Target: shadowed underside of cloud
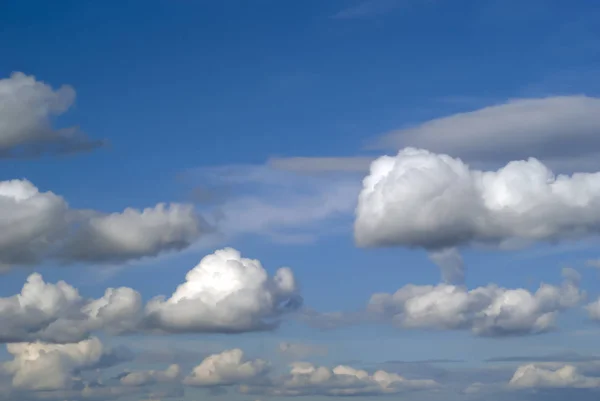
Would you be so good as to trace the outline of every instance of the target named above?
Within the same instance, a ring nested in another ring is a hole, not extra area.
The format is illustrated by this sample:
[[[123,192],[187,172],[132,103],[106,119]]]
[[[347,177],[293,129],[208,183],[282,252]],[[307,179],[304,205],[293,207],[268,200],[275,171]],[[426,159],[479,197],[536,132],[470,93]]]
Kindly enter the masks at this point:
[[[156,296],[144,307],[141,295],[135,290],[125,287],[107,289],[103,297],[96,299],[84,299],[75,288],[62,281],[55,284],[45,283],[40,274],[33,274],[29,277],[20,294],[0,299],[0,342],[38,341],[68,343],[85,339],[92,332],[101,331],[111,334],[140,333],[192,333],[205,332],[228,333],[268,330],[276,328],[281,317],[299,307],[302,301],[293,274],[289,268],[280,268],[273,277],[269,276],[258,260],[242,258],[238,251],[227,247],[203,258],[198,265],[188,272],[185,282],[179,286],[170,298]]]
[[[159,204],[141,211],[129,208],[119,213],[106,214],[97,212],[71,209],[63,198],[51,192],[41,192],[30,182],[25,180],[0,181],[0,267],[6,270],[13,266],[34,264],[44,260],[57,260],[63,263],[121,263],[146,257],[153,257],[163,252],[184,249],[206,232],[207,226],[196,213],[192,205],[178,204]]]
[[[55,91],[48,85],[22,73],[15,72],[8,78],[0,79],[0,146],[0,158],[21,157],[36,157],[46,153],[68,154],[89,151],[104,145],[104,141],[90,139],[76,127],[57,129],[52,127],[53,118],[67,112],[75,100],[75,91],[69,86],[62,86]]]

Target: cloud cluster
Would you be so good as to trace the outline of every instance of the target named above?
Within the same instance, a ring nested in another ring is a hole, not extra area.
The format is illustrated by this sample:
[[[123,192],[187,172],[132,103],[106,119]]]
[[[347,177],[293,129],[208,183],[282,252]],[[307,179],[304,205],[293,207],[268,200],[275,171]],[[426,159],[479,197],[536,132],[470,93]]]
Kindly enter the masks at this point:
[[[366,371],[356,369],[350,366],[340,365],[332,369],[325,367],[321,367],[305,362],[292,363],[289,375],[273,380],[270,385],[261,386],[242,386],[241,391],[246,393],[265,394],[277,396],[300,396],[313,395],[336,396],[368,396],[394,394],[409,391],[434,389],[440,385],[432,380],[415,380],[407,379],[397,374],[380,370],[370,374]]]
[[[282,315],[300,306],[301,300],[292,271],[288,268],[281,268],[270,278],[258,260],[242,258],[240,252],[227,247],[203,258],[197,266],[188,273],[185,283],[179,286],[170,298],[158,297],[149,301],[145,307],[138,292],[128,287],[110,288],[99,299],[84,299],[76,289],[63,281],[53,284],[44,282],[42,276],[36,273],[30,275],[20,294],[0,299],[0,342],[32,341],[39,340],[49,342],[72,342],[84,339],[91,333],[100,330],[113,334],[156,331],[165,332],[239,332],[274,329]]]
[[[400,151],[395,157],[383,156],[372,163],[370,173],[364,180],[357,207],[355,225],[355,240],[358,245],[367,247],[390,246],[418,247],[432,250],[481,244],[504,247],[522,246],[532,242],[566,240],[598,235],[600,229],[600,174],[577,173],[571,176],[563,175],[556,176],[543,164],[535,159],[511,162],[497,171],[474,170],[460,160],[444,154],[435,154],[423,149],[407,148]]]
[[[62,86],[55,90],[50,86],[20,72],[15,72],[8,78],[0,79],[0,145],[0,157],[30,157],[49,152],[60,153],[71,153],[91,150],[103,145],[103,141],[91,140],[76,127],[54,129],[52,125],[53,118],[67,112],[75,100],[75,91],[69,86]]]
[[[406,329],[467,330],[478,336],[494,337],[539,334],[555,329],[555,322],[559,313],[576,306],[584,299],[585,294],[573,280],[567,268],[564,274],[568,277],[561,286],[542,284],[534,293],[524,289],[506,289],[492,284],[470,290],[463,286],[447,284],[429,285],[406,285],[392,294],[380,293],[372,295],[365,311],[352,313],[305,314],[304,319],[310,324],[320,327],[328,328],[360,322],[390,323],[398,327]]]
[[[203,233],[204,224],[191,205],[174,204],[168,205],[160,204],[142,211],[129,208],[120,213],[104,214],[97,212],[71,209],[63,198],[51,192],[42,192],[30,182],[26,180],[0,181],[0,266],[5,270],[15,265],[30,265],[46,259],[55,259],[65,263],[77,263],[82,262],[97,263],[108,262],[115,263],[155,256],[163,252],[185,248],[195,241]]]

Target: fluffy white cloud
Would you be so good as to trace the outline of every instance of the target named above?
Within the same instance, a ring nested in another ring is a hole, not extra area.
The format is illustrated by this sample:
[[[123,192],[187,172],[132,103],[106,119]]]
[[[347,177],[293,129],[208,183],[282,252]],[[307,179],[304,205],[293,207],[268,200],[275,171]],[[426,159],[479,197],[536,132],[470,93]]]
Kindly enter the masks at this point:
[[[29,276],[20,294],[0,299],[0,342],[42,341],[51,342],[73,342],[85,339],[91,332],[100,331],[117,334],[152,331],[167,332],[240,332],[272,329],[277,326],[282,315],[296,309],[302,302],[292,271],[288,268],[280,268],[273,277],[269,276],[258,260],[242,258],[239,252],[227,247],[203,258],[199,264],[187,274],[186,282],[178,287],[169,299],[157,297],[147,303],[145,310],[140,293],[128,287],[110,288],[98,299],[84,299],[76,289],[63,281],[53,284],[45,282],[40,274],[35,273]]]
[[[151,300],[146,307],[147,321],[150,327],[168,332],[191,332],[195,331],[236,332],[271,329],[277,325],[279,317],[284,313],[299,306],[301,301],[295,279],[291,270],[286,267],[278,269],[273,277],[269,277],[259,260],[243,258],[238,250],[225,248],[203,258],[197,266],[187,273],[185,283],[181,284],[168,300],[161,297]]]
[[[579,304],[585,297],[585,292],[579,289],[578,283],[574,281],[569,269],[562,273],[567,277],[561,286],[542,284],[537,291],[531,292],[525,289],[506,289],[492,284],[470,290],[463,286],[447,284],[429,285],[406,285],[392,294],[380,293],[372,295],[365,311],[347,313],[343,312],[327,313],[307,312],[301,317],[310,325],[325,328],[332,328],[364,322],[389,323],[404,329],[463,330],[470,330],[474,335],[493,337],[536,334],[554,330],[557,316],[562,312]]]
[[[584,173],[556,176],[538,160],[515,161],[496,171],[473,170],[461,160],[419,149],[405,148],[395,157],[384,156],[372,163],[370,174],[364,179],[356,214],[355,227],[355,240],[359,246],[395,246],[420,247],[432,250],[440,250],[448,247],[484,244],[499,246],[515,246],[538,241],[554,241],[598,235],[600,228],[600,173],[592,174]]]
[[[105,215],[100,213],[70,209],[63,198],[51,192],[41,192],[28,180],[0,181],[0,268],[5,270],[14,265],[23,265],[36,263],[45,258],[54,258],[68,263],[83,262],[124,262],[145,257],[155,256],[162,252],[186,248],[201,235],[204,228],[201,219],[190,205],[172,204],[168,206],[162,204],[140,211],[128,208],[124,212]]]
[[[362,370],[358,370],[349,366],[341,365],[334,368],[320,367],[304,362],[292,363],[290,374],[274,381],[269,386],[255,387],[248,385],[241,388],[242,392],[263,393],[278,396],[291,396],[314,395],[339,396],[376,395],[393,394],[408,391],[434,389],[440,385],[432,380],[415,380],[407,379],[397,374],[379,370],[372,374]]]
[[[529,364],[518,367],[510,381],[509,386],[516,388],[600,388],[600,377],[588,377],[580,373],[575,365],[563,365],[559,367],[552,368],[545,366],[539,366],[535,364]]]
[[[12,384],[14,388],[29,390],[52,390],[67,389],[71,387],[78,371],[93,368],[99,365],[102,361],[111,351],[104,348],[101,342],[96,337],[76,343],[64,344],[47,344],[38,342],[32,343],[12,343],[7,345],[7,352],[13,356],[12,360],[4,363],[1,368],[12,376]]]
[[[153,370],[130,372],[124,375],[120,380],[121,384],[128,386],[143,386],[158,383],[164,383],[175,382],[179,378],[181,370],[178,364],[171,364],[166,370],[162,371]]]
[[[577,305],[583,299],[584,294],[573,281],[567,280],[561,287],[544,284],[534,293],[524,289],[507,289],[491,285],[468,290],[463,286],[440,284],[436,286],[422,286],[408,285],[391,294],[374,294],[368,304],[368,313],[377,319],[382,319],[404,328],[423,328],[443,330],[467,329],[480,336],[493,336],[522,335],[540,333],[554,329],[555,319],[560,312]]]
[[[479,164],[504,163],[509,160],[524,159],[532,156],[543,160],[554,168],[571,171],[590,167],[597,171],[600,167],[600,162],[589,163],[598,158],[600,140],[597,133],[600,129],[600,98],[585,96],[559,96],[542,98],[517,99],[469,112],[456,114],[431,120],[416,126],[395,131],[382,137],[376,145],[385,148],[398,149],[409,146],[429,149],[434,152],[445,153]]]
[[[194,368],[190,375],[183,380],[184,384],[192,386],[204,387],[233,385],[251,382],[265,375],[269,368],[269,364],[265,361],[260,359],[250,360],[244,360],[244,354],[242,350],[238,349],[232,349],[221,353],[212,355],[203,360],[202,363]]]
[[[93,141],[88,138],[75,127],[56,129],[52,128],[52,118],[66,112],[72,105],[75,99],[75,91],[69,86],[62,86],[56,90],[48,85],[22,73],[15,72],[8,78],[0,79],[0,142],[0,157],[33,156],[49,151],[63,153],[86,151],[102,145],[102,141]]]

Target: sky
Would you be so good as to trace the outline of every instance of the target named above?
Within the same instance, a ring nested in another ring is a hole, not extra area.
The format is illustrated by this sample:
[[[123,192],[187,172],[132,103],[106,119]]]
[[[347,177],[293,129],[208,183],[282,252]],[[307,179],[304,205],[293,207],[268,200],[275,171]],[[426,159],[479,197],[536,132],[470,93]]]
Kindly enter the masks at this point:
[[[294,397],[314,401],[353,397],[369,400],[520,401],[597,400],[600,393],[600,285],[600,85],[600,5],[594,0],[285,0],[5,1],[0,7],[0,401],[75,400],[163,401],[208,399],[250,401],[284,400]]]

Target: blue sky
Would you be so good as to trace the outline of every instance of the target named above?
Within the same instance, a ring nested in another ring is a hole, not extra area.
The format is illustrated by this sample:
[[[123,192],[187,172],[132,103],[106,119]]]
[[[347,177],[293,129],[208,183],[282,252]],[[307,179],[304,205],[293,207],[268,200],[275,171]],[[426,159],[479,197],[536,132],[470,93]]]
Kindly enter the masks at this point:
[[[551,357],[571,351],[582,355],[596,354],[597,324],[583,307],[599,297],[598,269],[589,265],[598,258],[596,233],[600,227],[593,203],[600,199],[591,183],[589,188],[569,187],[568,199],[586,196],[591,200],[579,211],[540,204],[538,209],[519,210],[519,218],[500,218],[499,228],[471,228],[461,232],[462,219],[453,226],[435,225],[444,212],[428,215],[426,229],[410,218],[428,207],[427,191],[419,189],[420,180],[381,183],[391,195],[386,216],[377,221],[374,203],[354,213],[370,161],[384,155],[395,157],[407,145],[462,159],[473,170],[495,171],[509,162],[535,156],[556,173],[600,172],[600,87],[595,76],[600,69],[600,8],[593,0],[9,1],[0,6],[0,79],[4,80],[7,90],[0,90],[0,151],[58,143],[55,135],[61,127],[80,127],[83,143],[103,140],[104,146],[63,156],[47,148],[37,157],[0,157],[0,181],[18,179],[32,182],[41,194],[50,191],[68,202],[64,230],[75,230],[70,237],[59,230],[30,237],[32,261],[23,262],[25,251],[0,235],[0,297],[16,295],[31,272],[39,272],[49,284],[64,280],[86,298],[101,298],[107,288],[128,287],[137,291],[145,302],[158,295],[169,298],[203,257],[227,246],[241,251],[242,258],[258,259],[271,277],[284,265],[292,269],[297,285],[291,296],[303,298],[303,305],[290,313],[274,307],[251,316],[251,328],[234,322],[226,330],[204,322],[182,329],[169,316],[181,316],[165,302],[155,316],[153,329],[135,327],[126,336],[96,325],[76,341],[97,335],[105,344],[129,346],[138,356],[102,371],[104,392],[113,387],[124,400],[168,399],[160,391],[175,390],[175,396],[189,400],[206,395],[216,399],[286,399],[278,379],[267,385],[252,378],[206,388],[204,385],[180,387],[169,381],[125,391],[114,377],[126,370],[166,369],[168,360],[178,362],[186,374],[209,354],[242,348],[247,357],[271,360],[275,378],[286,372],[286,364],[300,359],[331,368],[345,361],[371,373],[380,368],[413,380],[438,380],[442,392],[403,392],[405,399],[534,399],[547,395],[543,390],[534,397],[530,386],[509,390],[508,381],[523,362],[506,364],[485,362],[488,357],[550,356],[548,360],[577,367],[579,376],[556,387],[583,400],[598,394],[600,369],[596,363]],[[391,293],[411,283],[418,287],[443,283],[432,257],[441,248],[452,248],[463,257],[465,282],[444,283],[470,289],[490,285],[535,292],[543,281],[561,290],[561,269],[573,267],[583,278],[575,285],[582,299],[551,309],[557,330],[532,328],[493,336],[476,335],[474,326],[410,328],[407,322],[395,326],[391,316],[375,316],[365,309],[373,293]],[[34,93],[30,99],[12,87],[19,71],[54,93],[67,84],[76,94],[73,104],[51,117],[45,106],[53,101]],[[541,198],[533,182],[520,187],[516,178],[506,181],[522,204]],[[12,373],[0,377],[0,385],[7,381],[12,399],[39,399],[39,390],[16,387]],[[163,202],[183,205],[179,212],[158,210],[155,220],[145,223],[146,216],[122,211],[154,207]],[[69,380],[49,389],[57,398],[85,396]],[[48,330],[6,341],[76,342],[52,337]],[[4,232],[18,232],[10,202],[0,214]],[[452,209],[459,194],[434,209],[462,215],[468,204]],[[276,329],[256,332],[258,323],[268,316],[282,320]],[[379,388],[361,393],[366,398],[395,398],[400,390],[379,393]],[[277,350],[282,342],[303,346],[303,352],[291,356]],[[20,128],[14,121],[23,116],[52,125]],[[333,395],[316,385],[302,395],[314,400]],[[92,368],[72,360],[65,374],[77,376],[78,369]],[[440,235],[448,246],[431,246],[427,239]],[[61,215],[60,205],[34,222]],[[462,391],[473,383],[483,383],[476,394]],[[143,357],[161,351],[156,365]],[[414,364],[385,364],[386,361],[422,361]],[[278,298],[271,282],[263,291]],[[34,372],[23,373],[29,382],[37,380]],[[445,170],[432,170],[433,183]],[[519,240],[519,247],[505,247],[507,241]],[[361,226],[368,246],[360,246]],[[248,395],[238,385],[256,387]],[[40,110],[27,106],[34,101],[44,105]],[[400,153],[396,164],[413,156]],[[336,328],[322,329],[324,319]],[[221,334],[235,326],[235,334]]]

